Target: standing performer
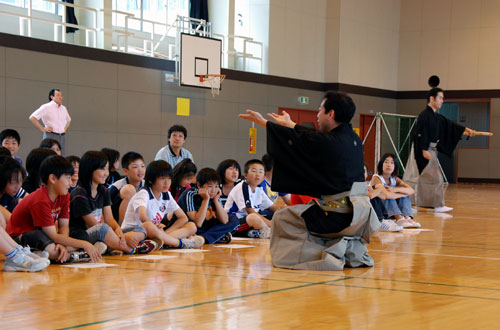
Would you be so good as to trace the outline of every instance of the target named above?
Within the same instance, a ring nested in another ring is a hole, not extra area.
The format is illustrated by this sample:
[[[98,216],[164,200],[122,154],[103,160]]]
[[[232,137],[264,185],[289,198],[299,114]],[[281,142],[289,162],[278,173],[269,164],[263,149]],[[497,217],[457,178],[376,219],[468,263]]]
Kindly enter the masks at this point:
[[[276,123],[268,121],[260,114],[249,109],[246,114],[240,114],[238,117],[252,121],[266,128],[267,136],[267,151],[274,159],[272,190],[318,197],[318,201],[281,209],[274,214],[272,222],[271,255],[274,266],[294,269],[329,270],[342,270],[345,265],[352,267],[373,266],[374,262],[363,243],[368,242],[372,233],[379,229],[380,224],[370,204],[364,176],[362,142],[353,131],[350,121],[355,112],[355,106],[351,98],[344,93],[330,92],[325,95],[317,115],[320,130],[310,129],[296,124],[285,111],[282,115],[268,114]]]
[[[58,141],[61,147],[61,152],[64,157],[65,153],[65,134],[71,122],[71,119],[65,106],[62,104],[63,100],[63,96],[60,89],[52,89],[49,93],[49,103],[44,104],[31,114],[29,118],[33,125],[43,133],[43,139],[50,138]],[[42,119],[43,126],[38,122]]]
[[[444,93],[442,89],[436,87],[429,90],[427,101],[428,103],[426,109],[420,113],[417,119],[416,126],[413,136],[413,152],[408,161],[407,169],[405,173],[404,180],[413,183],[416,191],[415,198],[415,205],[423,207],[433,207],[435,212],[450,212],[453,208],[445,206],[444,201],[444,185],[436,150],[451,156],[462,135],[474,136],[476,132],[473,130],[457,124],[449,120],[437,112],[442,106],[444,99]]]

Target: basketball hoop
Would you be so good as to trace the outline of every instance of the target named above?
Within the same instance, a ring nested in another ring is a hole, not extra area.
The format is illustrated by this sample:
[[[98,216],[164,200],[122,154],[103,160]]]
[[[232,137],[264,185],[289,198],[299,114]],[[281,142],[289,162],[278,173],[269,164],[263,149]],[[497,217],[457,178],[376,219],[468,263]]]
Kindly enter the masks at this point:
[[[215,95],[219,95],[220,91],[220,87],[222,83],[226,76],[225,74],[209,74],[205,75],[200,75],[199,78],[200,78],[200,82],[203,82],[208,81],[210,85],[211,89],[212,96],[215,97]]]

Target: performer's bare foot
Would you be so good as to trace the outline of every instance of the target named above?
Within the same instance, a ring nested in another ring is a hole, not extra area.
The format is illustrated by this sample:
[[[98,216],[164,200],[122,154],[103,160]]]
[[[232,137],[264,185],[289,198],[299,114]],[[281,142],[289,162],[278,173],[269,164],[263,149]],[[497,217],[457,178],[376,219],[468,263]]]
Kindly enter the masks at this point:
[[[438,213],[449,212],[453,210],[453,208],[445,206],[440,207],[434,208],[434,212]]]

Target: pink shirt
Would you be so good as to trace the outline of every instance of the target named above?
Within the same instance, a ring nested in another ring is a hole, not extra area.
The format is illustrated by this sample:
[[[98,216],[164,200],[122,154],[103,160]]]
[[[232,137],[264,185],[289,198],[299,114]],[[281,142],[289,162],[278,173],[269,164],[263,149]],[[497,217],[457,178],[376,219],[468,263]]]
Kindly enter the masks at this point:
[[[71,119],[65,106],[63,105],[58,106],[54,101],[49,101],[51,102],[41,105],[37,110],[32,113],[30,117],[33,117],[39,120],[41,119],[45,127],[52,127],[52,132],[60,134],[65,133],[64,129],[66,125]]]

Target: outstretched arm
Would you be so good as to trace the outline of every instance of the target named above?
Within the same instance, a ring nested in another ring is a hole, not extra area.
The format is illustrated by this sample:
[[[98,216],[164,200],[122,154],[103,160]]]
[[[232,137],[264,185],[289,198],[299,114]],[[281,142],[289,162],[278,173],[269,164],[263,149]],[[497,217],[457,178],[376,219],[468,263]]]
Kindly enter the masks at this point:
[[[251,121],[265,128],[268,120],[264,118],[261,114],[253,110],[247,109],[245,114],[239,114],[238,117],[244,119]],[[275,121],[278,125],[291,128],[295,127],[296,123],[292,121],[288,113],[287,114],[284,110],[282,115],[274,114],[276,113],[272,113],[266,114]]]

